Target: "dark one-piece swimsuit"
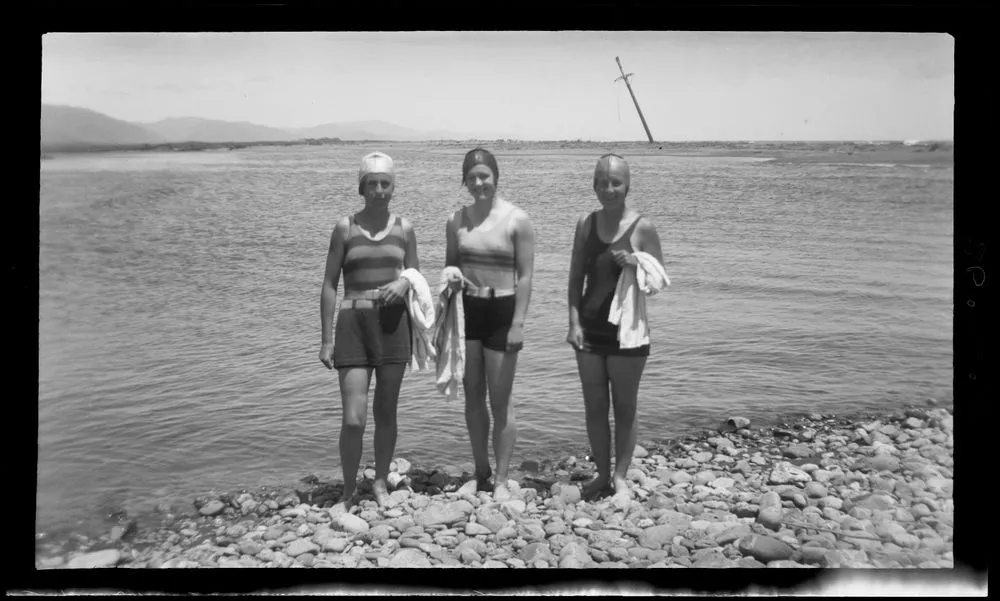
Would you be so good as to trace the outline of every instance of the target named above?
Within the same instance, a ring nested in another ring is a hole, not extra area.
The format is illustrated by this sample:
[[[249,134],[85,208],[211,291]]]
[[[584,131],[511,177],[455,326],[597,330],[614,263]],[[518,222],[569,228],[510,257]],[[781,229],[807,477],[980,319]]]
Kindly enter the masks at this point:
[[[597,213],[593,212],[590,217],[591,226],[584,245],[585,267],[585,285],[580,307],[580,324],[582,328],[584,341],[581,351],[607,355],[630,356],[648,356],[650,351],[649,345],[628,349],[621,349],[618,339],[618,326],[610,323],[608,319],[615,290],[622,268],[616,264],[611,254],[613,250],[623,250],[634,253],[630,238],[639,220],[637,218],[623,235],[614,242],[609,244],[602,241],[597,233]],[[602,290],[606,291],[600,299],[596,296]]]

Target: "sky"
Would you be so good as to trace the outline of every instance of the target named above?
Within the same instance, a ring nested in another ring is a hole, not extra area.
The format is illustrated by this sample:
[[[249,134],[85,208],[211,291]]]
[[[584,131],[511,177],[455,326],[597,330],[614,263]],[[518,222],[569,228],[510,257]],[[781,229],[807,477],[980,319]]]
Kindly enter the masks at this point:
[[[953,139],[954,39],[945,33],[870,33],[566,31],[428,32],[137,33],[50,33],[43,37],[41,102],[89,108],[118,119],[140,123],[189,116],[281,127],[307,127],[326,123],[378,120],[423,131],[442,130],[486,138],[511,137],[529,140],[646,140],[646,135],[614,59],[620,57],[654,139],[661,141],[716,140],[862,140]]]

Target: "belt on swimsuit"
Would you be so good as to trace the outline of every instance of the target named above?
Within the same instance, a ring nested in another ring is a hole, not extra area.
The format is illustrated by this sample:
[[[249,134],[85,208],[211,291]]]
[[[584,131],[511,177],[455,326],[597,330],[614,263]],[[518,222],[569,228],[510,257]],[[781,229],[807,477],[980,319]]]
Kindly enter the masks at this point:
[[[513,289],[500,289],[489,287],[475,287],[467,284],[464,290],[464,294],[471,297],[480,298],[493,298],[513,296],[517,291]]]
[[[383,305],[379,299],[380,291],[376,289],[371,290],[355,291],[346,291],[341,304],[341,308],[359,309],[366,308],[377,308]]]

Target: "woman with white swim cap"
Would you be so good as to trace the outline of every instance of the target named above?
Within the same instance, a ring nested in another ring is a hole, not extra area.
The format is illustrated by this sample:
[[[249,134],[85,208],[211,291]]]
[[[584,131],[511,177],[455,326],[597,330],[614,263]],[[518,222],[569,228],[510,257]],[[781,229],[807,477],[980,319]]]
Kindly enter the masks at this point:
[[[419,269],[415,234],[409,221],[390,212],[388,207],[395,188],[394,163],[388,155],[375,152],[364,156],[359,173],[358,193],[364,197],[364,207],[357,213],[340,219],[332,231],[321,295],[322,344],[318,359],[329,369],[337,368],[343,409],[339,446],[344,478],[344,488],[341,501],[347,509],[353,504],[367,416],[367,396],[373,372],[376,380],[373,403],[374,422],[375,478],[372,489],[377,502],[384,507],[388,499],[387,478],[396,443],[397,431],[396,417],[399,392],[405,368],[411,357],[410,317],[404,303],[410,282],[400,276],[404,269]],[[334,330],[334,315],[337,305],[337,288],[342,272],[344,279],[344,296]]]
[[[570,266],[568,295],[569,325],[567,341],[574,347],[583,391],[587,432],[597,470],[596,477],[582,487],[583,498],[591,498],[613,488],[615,494],[630,495],[626,475],[631,462],[636,441],[638,387],[650,348],[648,344],[635,348],[622,349],[618,340],[618,326],[609,323],[608,319],[618,280],[626,264],[636,265],[635,251],[644,251],[663,263],[660,242],[656,229],[651,222],[625,204],[630,185],[630,171],[627,162],[615,153],[600,157],[594,172],[593,188],[602,207],[580,217],[577,223]],[[610,466],[611,438],[609,407],[613,405],[615,426],[614,445],[615,465],[613,473]]]

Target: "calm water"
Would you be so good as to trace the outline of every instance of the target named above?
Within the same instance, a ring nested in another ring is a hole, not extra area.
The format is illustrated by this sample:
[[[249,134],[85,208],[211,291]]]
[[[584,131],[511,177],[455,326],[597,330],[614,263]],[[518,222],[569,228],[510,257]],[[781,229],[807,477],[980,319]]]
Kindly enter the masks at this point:
[[[319,293],[330,230],[338,217],[361,207],[355,181],[358,158],[373,149],[358,147],[255,148],[236,152],[95,155],[41,161],[40,252],[38,531],[87,522],[107,506],[122,505],[137,513],[167,499],[183,502],[208,490],[293,482],[308,473],[339,476],[336,438],[341,414],[336,375],[319,364]],[[738,414],[760,421],[797,412],[869,409],[951,394],[953,169],[851,165],[785,165],[742,159],[639,156],[632,158],[633,187],[628,201],[657,224],[673,287],[649,303],[654,348],[640,389],[641,439],[670,436]],[[597,207],[590,180],[597,148],[591,153],[500,153],[500,191],[528,212],[538,232],[535,284],[515,387],[519,432],[514,464],[587,444],[574,355],[565,341],[565,290],[573,226],[578,215]],[[444,259],[444,219],[469,198],[459,186],[462,151],[411,145],[384,149],[396,159],[398,182],[392,209],[414,222],[423,272],[435,284]],[[398,454],[422,463],[461,463],[471,459],[461,407],[436,394],[431,373],[407,374],[400,399]],[[368,422],[364,461],[372,460],[372,421]]]

